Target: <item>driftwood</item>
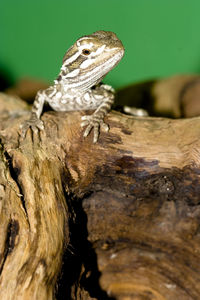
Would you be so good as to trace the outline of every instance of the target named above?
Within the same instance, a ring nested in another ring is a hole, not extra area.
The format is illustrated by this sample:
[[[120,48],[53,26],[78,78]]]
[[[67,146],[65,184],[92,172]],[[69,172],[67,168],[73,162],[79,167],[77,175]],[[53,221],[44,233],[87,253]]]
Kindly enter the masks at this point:
[[[81,112],[60,113],[46,112],[42,117],[46,129],[38,137],[29,133],[25,139],[21,141],[19,126],[29,116],[28,105],[19,99],[0,94],[0,130],[1,146],[0,177],[0,299],[9,300],[93,299],[142,300],[197,300],[200,296],[200,158],[200,117],[176,120],[160,118],[136,118],[113,111],[105,118],[110,127],[110,133],[102,133],[97,144],[92,144],[92,135],[83,140],[80,122]]]

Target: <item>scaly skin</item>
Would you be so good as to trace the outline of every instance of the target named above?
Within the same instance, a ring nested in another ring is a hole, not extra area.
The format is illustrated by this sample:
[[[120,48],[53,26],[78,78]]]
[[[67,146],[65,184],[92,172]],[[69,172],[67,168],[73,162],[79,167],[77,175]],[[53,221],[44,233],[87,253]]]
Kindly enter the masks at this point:
[[[44,125],[40,117],[42,113],[44,104],[46,101],[56,111],[67,111],[90,110],[95,110],[92,115],[87,115],[82,117],[83,122],[81,124],[82,127],[86,126],[83,136],[87,136],[93,128],[94,132],[93,142],[96,143],[99,137],[100,127],[104,128],[107,132],[109,129],[108,125],[104,122],[104,118],[110,109],[112,104],[114,101],[114,91],[112,87],[100,83],[104,76],[119,63],[124,54],[124,48],[121,42],[113,32],[103,31],[98,31],[90,35],[79,38],[71,48],[66,53],[64,57],[62,66],[59,74],[53,85],[46,89],[37,93],[32,109],[31,116],[29,120],[22,124],[22,136],[25,137],[27,131],[30,127],[36,134],[40,130],[44,130]]]

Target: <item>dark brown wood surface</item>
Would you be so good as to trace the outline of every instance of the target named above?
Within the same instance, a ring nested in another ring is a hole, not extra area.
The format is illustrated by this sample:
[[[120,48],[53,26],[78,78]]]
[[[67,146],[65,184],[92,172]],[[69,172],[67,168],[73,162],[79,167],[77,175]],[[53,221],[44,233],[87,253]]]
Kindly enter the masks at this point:
[[[102,132],[98,143],[94,145],[92,141],[92,135],[83,140],[80,118],[84,113],[75,112],[65,113],[47,112],[42,117],[46,129],[38,136],[28,133],[24,141],[20,137],[20,124],[29,117],[28,106],[22,100],[1,93],[0,98],[0,137],[1,141],[0,180],[0,299],[9,300],[93,299],[142,300],[196,300],[200,299],[200,163],[200,117],[176,120],[161,118],[135,118],[113,111],[105,118],[110,127],[110,133]]]

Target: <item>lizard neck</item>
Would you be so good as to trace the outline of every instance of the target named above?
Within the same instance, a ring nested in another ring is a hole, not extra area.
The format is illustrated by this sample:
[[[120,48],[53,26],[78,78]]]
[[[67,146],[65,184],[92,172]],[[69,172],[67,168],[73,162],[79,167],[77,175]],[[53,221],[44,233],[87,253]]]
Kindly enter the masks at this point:
[[[83,74],[79,74],[81,73],[79,69],[78,68],[70,72],[70,71],[67,66],[63,65],[58,76],[54,82],[55,84],[59,84],[60,85],[65,89],[76,91],[80,93],[84,93],[90,89],[92,87],[102,81],[102,80],[104,76],[100,77],[100,73],[99,71],[101,67],[100,66],[94,69],[90,72]]]
[[[64,63],[61,68],[60,72],[57,78],[54,82],[55,84],[59,84],[69,89],[83,93],[85,92],[95,85],[96,85],[102,81],[102,80],[105,76],[118,62],[121,55],[121,53],[117,53],[117,54],[113,56],[109,59],[106,61],[104,61],[100,64],[94,65],[92,69],[86,70],[83,71],[80,67],[72,70],[70,70],[69,66]]]

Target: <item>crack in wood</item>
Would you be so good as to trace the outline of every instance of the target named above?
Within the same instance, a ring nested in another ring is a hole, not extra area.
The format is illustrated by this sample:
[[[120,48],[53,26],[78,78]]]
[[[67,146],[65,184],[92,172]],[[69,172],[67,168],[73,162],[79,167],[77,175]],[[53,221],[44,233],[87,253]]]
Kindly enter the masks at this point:
[[[8,223],[6,236],[5,245],[4,251],[2,256],[3,258],[2,265],[1,263],[0,270],[0,277],[1,275],[7,259],[8,255],[10,255],[13,250],[15,246],[16,237],[18,236],[19,232],[19,222],[16,220],[11,219],[9,223]]]
[[[82,199],[78,198],[72,194],[70,195],[65,195],[66,201],[68,206],[70,219],[69,217],[70,243],[70,248],[73,248],[73,251],[67,248],[65,252],[63,260],[63,264],[61,273],[62,275],[58,283],[57,298],[55,299],[62,300],[63,290],[65,290],[65,294],[69,299],[73,299],[71,293],[73,290],[73,294],[77,296],[81,289],[82,290],[89,294],[92,299],[103,300],[114,300],[115,298],[108,296],[106,292],[100,287],[99,280],[101,273],[98,269],[97,262],[97,257],[91,243],[87,239],[88,235],[87,228],[87,216],[84,211],[82,205]],[[68,286],[66,289],[66,282],[68,282]],[[63,192],[65,189],[63,186]]]
[[[14,169],[12,162],[12,158],[7,151],[4,151],[4,156],[7,162],[7,166],[8,166],[11,178],[13,179],[17,186],[20,192],[21,193],[17,193],[21,201],[22,205],[23,208],[28,221],[28,215],[25,200],[22,187],[21,186],[18,179],[18,176],[20,172],[21,171],[17,168],[15,167]]]

